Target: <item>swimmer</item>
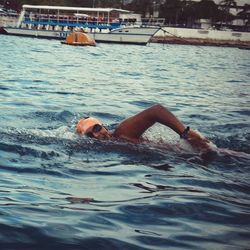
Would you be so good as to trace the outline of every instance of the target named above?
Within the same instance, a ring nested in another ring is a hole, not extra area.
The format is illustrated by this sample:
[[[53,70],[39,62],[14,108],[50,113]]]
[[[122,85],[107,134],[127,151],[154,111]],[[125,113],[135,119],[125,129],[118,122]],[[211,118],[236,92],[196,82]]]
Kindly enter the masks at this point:
[[[102,140],[109,139],[120,139],[125,140],[129,142],[136,143],[142,142],[142,136],[145,131],[152,126],[157,122],[166,126],[170,128],[178,134],[182,138],[188,141],[194,149],[202,151],[206,151],[210,149],[210,141],[201,135],[197,132],[184,125],[176,116],[167,109],[161,105],[157,104],[131,117],[126,119],[120,123],[114,131],[115,132],[111,132],[106,128],[105,128],[101,122],[95,118],[91,117],[83,118],[77,123],[76,130],[78,134]]]

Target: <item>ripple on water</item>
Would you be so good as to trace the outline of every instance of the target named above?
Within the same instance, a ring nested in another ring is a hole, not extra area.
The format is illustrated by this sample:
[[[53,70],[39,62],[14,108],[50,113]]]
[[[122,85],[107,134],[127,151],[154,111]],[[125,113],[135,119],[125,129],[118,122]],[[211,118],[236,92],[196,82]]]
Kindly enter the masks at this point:
[[[233,48],[201,47],[151,44],[145,47],[137,46],[98,44],[96,48],[63,46],[59,41],[22,38],[1,35],[0,42],[4,49],[0,51],[1,82],[0,87],[0,172],[1,176],[0,193],[1,234],[0,249],[164,249],[168,248],[179,249],[219,249],[224,248],[247,249],[249,240],[249,172],[250,136],[248,116],[249,60],[248,54]],[[186,124],[198,130],[214,142],[222,150],[204,159],[196,153],[172,131],[162,126],[155,126],[144,135],[151,142],[137,145],[124,142],[106,141],[102,142],[76,135],[75,125],[79,118],[88,115],[96,117],[113,130],[120,121],[156,103],[161,103],[169,108]]]

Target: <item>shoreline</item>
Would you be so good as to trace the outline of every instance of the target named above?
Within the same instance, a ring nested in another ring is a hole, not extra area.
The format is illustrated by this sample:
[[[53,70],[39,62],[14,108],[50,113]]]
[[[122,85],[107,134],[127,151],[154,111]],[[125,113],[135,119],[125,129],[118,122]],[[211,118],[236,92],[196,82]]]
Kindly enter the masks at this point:
[[[216,39],[200,38],[190,38],[176,37],[164,36],[166,37],[160,36],[155,36],[151,38],[150,43],[172,44],[187,45],[191,45],[208,46],[227,47],[238,47],[248,49],[250,49],[250,41],[244,41],[220,40]]]
[[[157,35],[157,34],[151,38],[149,42],[150,43],[170,44],[181,45],[187,45],[202,46],[206,46],[227,47],[234,47],[242,49],[250,50],[250,41],[234,40],[229,40],[210,38],[193,38],[189,37],[173,36],[169,36]],[[9,34],[4,30],[4,27],[0,26],[0,34],[7,35]]]
[[[207,46],[231,47],[243,47],[249,49],[250,45],[250,32],[241,32],[230,30],[225,31],[221,30],[201,29],[182,28],[168,27],[163,27],[151,38],[151,42],[157,43],[170,44],[194,45]]]

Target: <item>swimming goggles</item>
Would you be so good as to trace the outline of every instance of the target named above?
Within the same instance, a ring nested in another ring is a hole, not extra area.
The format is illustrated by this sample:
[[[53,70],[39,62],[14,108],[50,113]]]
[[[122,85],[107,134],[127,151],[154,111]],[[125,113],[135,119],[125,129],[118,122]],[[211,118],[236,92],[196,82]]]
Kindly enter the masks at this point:
[[[85,134],[89,137],[94,137],[94,133],[96,133],[100,132],[103,126],[99,124],[95,124],[90,132],[89,132]]]

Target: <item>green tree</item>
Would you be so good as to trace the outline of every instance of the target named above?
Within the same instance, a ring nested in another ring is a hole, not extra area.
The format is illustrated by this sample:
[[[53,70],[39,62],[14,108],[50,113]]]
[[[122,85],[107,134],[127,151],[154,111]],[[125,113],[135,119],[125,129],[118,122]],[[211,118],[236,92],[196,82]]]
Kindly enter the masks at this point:
[[[237,18],[241,19],[243,20],[245,25],[245,29],[248,30],[248,28],[250,25],[250,4],[246,4],[243,6],[243,10],[241,11],[237,14]]]
[[[202,0],[196,4],[196,17],[199,19],[211,19],[212,21],[217,20],[218,8],[218,6],[213,2],[215,1],[209,0]]]
[[[95,0],[96,4],[95,7],[109,8],[110,7],[116,8],[120,8],[122,4],[123,3],[119,0]]]
[[[220,2],[220,6],[223,12],[224,12],[224,16],[223,20],[227,25],[228,23],[228,22],[233,20],[234,18],[234,17],[230,12],[230,8],[235,7],[237,7],[237,4],[235,0],[223,0]]]
[[[225,18],[225,11],[219,8],[219,6],[215,4],[213,0],[202,0],[199,2],[188,2],[184,9],[181,17],[184,24],[185,22],[187,27],[191,26],[199,19],[209,19],[214,23],[220,21],[222,22]]]
[[[133,10],[136,13],[142,14],[142,17],[145,17],[147,13],[152,13],[153,7],[153,1],[151,0],[134,0],[126,6],[129,10]]]
[[[174,0],[167,0],[161,5],[159,14],[161,15],[159,16],[165,18],[165,22],[170,25],[174,25],[179,23],[179,19],[181,14],[182,14],[183,8],[186,3],[186,1]]]

